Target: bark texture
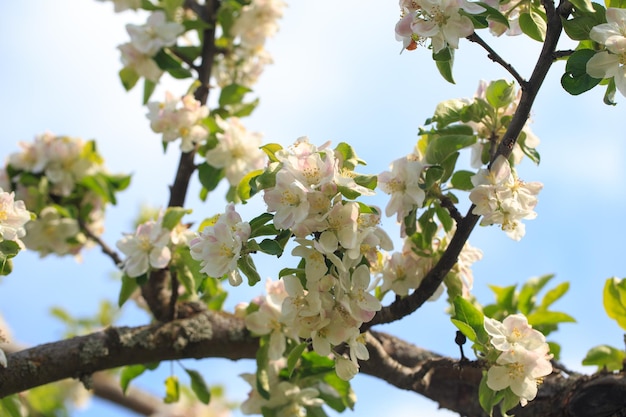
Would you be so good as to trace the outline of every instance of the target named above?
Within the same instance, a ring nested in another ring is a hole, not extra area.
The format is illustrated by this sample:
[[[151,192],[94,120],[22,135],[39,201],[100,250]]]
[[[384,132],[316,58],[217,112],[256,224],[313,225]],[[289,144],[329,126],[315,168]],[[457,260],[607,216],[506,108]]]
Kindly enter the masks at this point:
[[[75,378],[98,387],[98,378],[92,380],[92,374],[102,370],[128,365],[175,359],[221,357],[235,360],[255,358],[258,342],[245,328],[243,321],[225,313],[206,311],[184,319],[175,320],[168,323],[137,327],[113,327],[88,335],[26,349],[8,355],[8,367],[0,370],[0,396],[5,396],[66,378]],[[477,402],[477,391],[482,373],[479,363],[445,357],[420,348],[388,334],[370,331],[367,336],[367,345],[371,356],[370,360],[361,362],[361,372],[384,380],[396,387],[423,395],[438,403],[440,407],[455,411],[464,416],[479,417],[486,416]],[[520,417],[605,417],[626,415],[626,379],[623,372],[616,374],[604,373],[588,376],[570,376],[558,371],[545,379],[535,400],[526,406],[515,409],[514,414]],[[107,386],[108,395],[100,385],[101,396],[120,395]]]

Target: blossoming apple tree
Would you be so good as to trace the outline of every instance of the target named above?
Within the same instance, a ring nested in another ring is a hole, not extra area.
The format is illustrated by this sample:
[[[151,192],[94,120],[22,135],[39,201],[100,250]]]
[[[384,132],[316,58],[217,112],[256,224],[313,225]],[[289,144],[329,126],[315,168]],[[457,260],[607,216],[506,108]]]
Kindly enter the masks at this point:
[[[0,411],[9,416],[58,415],[70,399],[70,389],[40,392],[38,387],[73,378],[93,392],[144,415],[228,415],[224,399],[202,379],[203,368],[173,371],[164,384],[164,401],[133,391],[132,380],[162,363],[187,358],[256,359],[256,372],[241,375],[250,386],[249,397],[239,405],[242,413],[269,416],[324,416],[331,409],[339,413],[356,404],[350,381],[361,372],[424,396],[462,415],[579,416],[590,399],[604,404],[608,416],[625,408],[624,349],[600,345],[583,360],[604,370],[588,377],[569,371],[559,361],[560,346],[545,337],[574,318],[551,307],[568,289],[567,282],[550,289],[539,302],[536,295],[550,283],[551,275],[531,280],[520,287],[493,287],[497,302],[482,306],[472,294],[472,265],[483,253],[467,241],[476,225],[496,225],[514,241],[524,239],[526,222],[535,218],[542,183],[519,178],[518,165],[540,162],[539,141],[528,124],[530,111],[548,71],[556,61],[565,61],[562,88],[574,95],[603,87],[605,104],[614,105],[616,92],[626,97],[626,3],[614,0],[601,4],[587,0],[529,1],[401,0],[395,32],[404,54],[419,53],[439,70],[444,82],[454,82],[454,56],[464,38],[479,45],[511,80],[477,81],[478,89],[473,98],[445,100],[425,122],[416,143],[407,144],[407,154],[389,163],[389,171],[369,174],[355,144],[320,142],[302,135],[290,144],[264,143],[259,133],[247,131],[244,121],[259,103],[247,97],[271,56],[264,47],[266,39],[276,34],[285,4],[280,0],[112,0],[115,12],[140,11],[148,17],[143,25],[127,24],[129,41],[119,46],[121,57],[120,79],[124,89],[142,88],[149,125],[165,148],[179,146],[180,160],[166,206],[138,216],[137,225],[113,244],[102,239],[108,205],[116,204],[132,177],[109,172],[95,142],[43,132],[16,147],[0,172],[0,273],[11,279],[12,259],[25,249],[47,256],[75,256],[97,245],[119,273],[119,307],[132,302],[146,309],[154,320],[142,327],[108,327],[46,345],[21,350],[7,340],[0,352]],[[410,317],[428,300],[445,296],[461,359],[437,356],[381,331],[380,325]],[[544,45],[528,78],[501,57],[486,39],[504,34],[526,36]],[[611,278],[605,284],[604,303],[607,314],[626,330],[626,280]],[[258,286],[262,296],[240,302],[234,311],[225,311],[223,299],[241,285]],[[198,180],[207,209],[200,214],[185,207],[190,183]],[[188,89],[157,96],[154,89],[164,76],[186,81]],[[264,281],[256,266],[262,257],[274,257],[284,265]],[[245,220],[237,208],[255,199],[263,202],[265,210]],[[400,248],[381,226],[384,217],[400,224]],[[385,208],[368,204],[366,198],[378,192],[389,196]],[[562,34],[579,43],[573,51],[556,49]],[[220,182],[228,188],[223,204],[215,194]]]

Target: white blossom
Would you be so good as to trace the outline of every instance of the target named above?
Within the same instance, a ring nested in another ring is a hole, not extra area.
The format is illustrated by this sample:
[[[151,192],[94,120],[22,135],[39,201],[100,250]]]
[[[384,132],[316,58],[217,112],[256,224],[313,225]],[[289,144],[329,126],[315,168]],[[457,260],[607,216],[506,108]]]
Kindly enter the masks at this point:
[[[150,268],[161,269],[166,267],[169,263],[171,259],[171,252],[169,246],[171,232],[167,229],[163,228],[161,222],[162,218],[160,216],[157,221],[153,220],[148,221],[139,225],[134,234],[127,234],[117,242],[117,248],[126,255],[126,259],[122,263],[122,269],[128,276],[132,278],[140,276],[148,272]]]
[[[30,213],[26,208],[23,201],[19,200],[15,201],[15,196],[13,192],[6,192],[0,187],[0,237],[4,240],[11,240],[20,244],[20,238],[23,238],[26,234],[25,224],[27,224],[31,219]]]
[[[240,216],[236,211],[233,204],[229,204],[224,214],[220,215],[215,224],[207,226],[202,230],[198,236],[191,241],[190,248],[192,258],[199,261],[202,267],[201,271],[214,278],[219,278],[227,274],[232,285],[237,285],[242,282],[237,270],[237,262],[240,257],[242,247],[249,237],[250,233],[250,226],[247,222],[243,222]]]
[[[131,42],[137,51],[150,56],[154,56],[160,49],[167,46],[171,46],[175,44],[178,36],[184,32],[184,26],[175,22],[168,22],[165,13],[159,10],[152,13],[144,25],[138,25],[128,24],[126,27],[127,31],[131,38]]]
[[[217,134],[218,143],[216,147],[207,151],[205,157],[208,163],[217,168],[223,168],[226,176],[231,186],[237,186],[246,174],[254,170],[262,168],[265,164],[265,154],[260,148],[262,141],[262,135],[259,133],[248,132],[238,118],[234,117],[225,120],[217,116],[216,121],[218,125],[223,131]]]

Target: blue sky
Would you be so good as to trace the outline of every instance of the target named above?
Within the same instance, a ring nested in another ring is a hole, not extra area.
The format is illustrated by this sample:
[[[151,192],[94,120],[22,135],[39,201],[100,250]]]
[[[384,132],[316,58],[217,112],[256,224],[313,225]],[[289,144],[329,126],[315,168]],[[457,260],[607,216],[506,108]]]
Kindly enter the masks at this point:
[[[267,44],[276,64],[269,66],[253,93],[262,99],[258,110],[245,123],[249,129],[262,132],[266,141],[287,145],[305,134],[314,143],[349,141],[369,164],[362,171],[375,174],[387,169],[389,162],[412,151],[419,127],[442,99],[472,96],[480,79],[511,78],[476,45],[462,39],[454,71],[456,85],[448,84],[439,76],[427,50],[399,53],[401,45],[394,40],[393,29],[399,15],[396,1],[352,0],[311,2],[292,2],[286,10],[278,35]],[[475,266],[475,294],[485,305],[493,300],[487,284],[510,285],[544,273],[556,273],[555,282],[571,281],[571,291],[554,306],[574,316],[579,323],[566,325],[552,338],[563,345],[562,358],[569,367],[577,368],[589,347],[605,343],[621,348],[623,331],[605,315],[600,301],[605,278],[626,275],[622,249],[626,226],[621,220],[626,205],[623,116],[626,99],[618,96],[618,107],[604,106],[600,89],[577,97],[568,96],[558,84],[564,65],[557,62],[549,74],[532,113],[532,129],[541,140],[542,165],[521,164],[521,178],[545,183],[537,205],[538,219],[527,222],[527,234],[520,243],[510,240],[497,227],[478,228],[469,240],[486,254]],[[110,4],[87,0],[28,0],[0,4],[0,79],[2,127],[0,159],[18,150],[17,141],[27,141],[45,131],[96,140],[111,172],[133,172],[133,183],[107,215],[105,238],[112,245],[130,226],[141,204],[163,205],[177,165],[177,145],[163,154],[159,136],[150,131],[139,90],[125,93],[116,75],[121,66],[116,46],[127,41],[125,23],[142,23],[144,18],[131,12],[115,15]],[[0,312],[12,327],[14,340],[32,345],[59,339],[64,326],[49,317],[49,307],[61,305],[77,316],[93,314],[101,298],[116,300],[118,288],[113,265],[94,248],[86,253],[81,264],[71,259],[44,258],[40,263],[36,254],[21,253],[15,261],[15,272],[0,282]],[[363,417],[386,415],[452,416],[436,410],[435,404],[366,376],[358,376],[353,385],[359,399],[353,415]],[[380,327],[428,349],[457,356],[453,327],[445,313],[443,300],[426,306],[400,323]],[[216,360],[194,363],[195,369],[206,370],[211,385],[225,380],[229,395],[235,400],[245,400],[248,386],[235,375],[252,369],[251,364]],[[480,34],[527,78],[541,45],[521,38],[496,39]],[[217,192],[205,204],[193,203],[195,221],[223,210],[223,193]],[[239,287],[229,295],[229,306],[251,298],[262,290]],[[112,415],[108,405],[93,399],[90,409],[76,414],[82,417]],[[166,370],[154,379],[140,378],[137,384],[159,395]],[[131,308],[125,310],[120,325],[144,324],[147,317]],[[180,94],[187,86],[165,82],[153,97],[160,100],[166,87]],[[261,263],[262,275],[270,276],[280,270],[273,263]],[[252,218],[261,205],[253,203],[242,209],[243,217]],[[383,225],[397,232],[393,219],[385,219]],[[194,183],[189,199],[190,203],[199,189]],[[384,195],[372,200],[383,207]]]

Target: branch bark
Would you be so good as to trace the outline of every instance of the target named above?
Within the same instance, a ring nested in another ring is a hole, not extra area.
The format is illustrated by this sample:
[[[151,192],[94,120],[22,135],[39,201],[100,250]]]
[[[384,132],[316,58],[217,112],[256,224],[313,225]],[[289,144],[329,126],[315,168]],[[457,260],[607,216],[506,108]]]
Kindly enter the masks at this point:
[[[86,380],[95,372],[127,365],[178,359],[220,357],[234,360],[255,358],[259,341],[249,334],[242,320],[225,313],[206,311],[185,319],[175,320],[164,324],[136,327],[113,327],[91,334],[35,347],[8,355],[8,367],[0,370],[0,398],[38,386],[67,378]],[[367,336],[367,345],[371,359],[361,362],[361,372],[384,380],[398,388],[414,392],[436,401],[440,406],[467,416],[486,416],[477,403],[478,387],[482,374],[479,363],[448,358],[420,348],[388,334],[371,331]],[[521,417],[531,416],[554,417],[610,416],[626,407],[626,379],[623,372],[618,374],[602,373],[590,376],[566,377],[558,372],[549,376],[541,386],[537,398],[525,407],[514,410],[515,415]]]

